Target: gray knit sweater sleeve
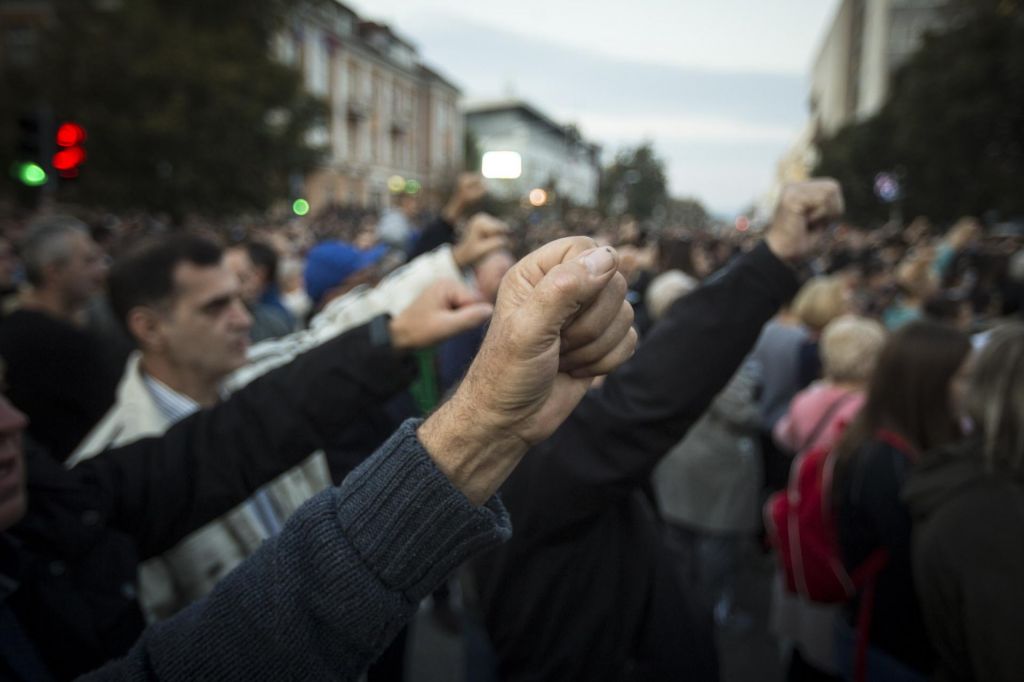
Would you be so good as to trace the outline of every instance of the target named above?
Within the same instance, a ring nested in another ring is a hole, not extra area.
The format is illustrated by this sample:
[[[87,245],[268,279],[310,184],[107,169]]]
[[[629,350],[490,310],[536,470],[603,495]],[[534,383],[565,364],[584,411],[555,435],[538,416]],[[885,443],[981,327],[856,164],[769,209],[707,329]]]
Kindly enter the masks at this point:
[[[474,507],[436,467],[415,436],[417,421],[410,420],[338,487],[323,491],[298,510],[280,533],[223,580],[211,594],[169,620],[150,627],[126,657],[86,676],[91,679],[230,680],[291,680],[354,679],[376,658],[415,611],[419,602],[471,555],[499,544],[511,535],[511,524],[502,503],[495,497],[484,507]]]

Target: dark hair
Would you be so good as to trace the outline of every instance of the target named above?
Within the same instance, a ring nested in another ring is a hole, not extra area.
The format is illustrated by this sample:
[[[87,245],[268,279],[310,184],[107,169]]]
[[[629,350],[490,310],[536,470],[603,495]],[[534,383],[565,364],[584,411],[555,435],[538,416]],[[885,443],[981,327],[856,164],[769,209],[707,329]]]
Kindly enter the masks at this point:
[[[223,254],[221,246],[207,238],[189,234],[178,234],[149,239],[141,242],[120,257],[111,268],[108,278],[108,290],[111,306],[117,318],[127,330],[128,312],[139,306],[152,306],[171,301],[175,293],[174,272],[179,263],[187,263],[204,267],[215,267],[221,262]]]
[[[85,223],[71,216],[63,215],[55,215],[36,220],[28,226],[27,233],[20,243],[19,254],[29,283],[37,287],[44,286],[43,271],[47,266],[66,262],[71,257],[72,249],[68,236],[78,233],[89,235],[89,230]]]
[[[278,273],[278,264],[279,260],[277,252],[269,245],[263,242],[257,241],[250,241],[246,245],[250,259],[255,267],[265,269],[268,284],[272,285],[277,283]]]
[[[959,318],[962,306],[969,302],[962,297],[951,292],[940,292],[928,298],[924,303],[922,310],[925,316],[931,320],[955,325]]]
[[[903,327],[892,335],[881,351],[870,380],[863,408],[837,444],[837,454],[840,468],[844,469],[862,446],[872,439],[877,429],[886,429],[899,435],[920,453],[953,442],[961,435],[951,398],[951,382],[972,347],[966,335],[947,325],[926,321],[915,321]]]
[[[694,263],[693,254],[694,244],[692,240],[686,237],[671,236],[662,238],[658,243],[657,265],[660,272],[671,270],[679,270],[692,277],[699,279]]]

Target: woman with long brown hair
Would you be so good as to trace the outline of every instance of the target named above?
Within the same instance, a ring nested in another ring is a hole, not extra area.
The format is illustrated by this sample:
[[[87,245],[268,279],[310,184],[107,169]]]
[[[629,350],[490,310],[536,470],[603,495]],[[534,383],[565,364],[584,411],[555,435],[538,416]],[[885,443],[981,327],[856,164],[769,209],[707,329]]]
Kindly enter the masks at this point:
[[[837,653],[840,670],[848,676],[853,663],[853,632],[859,623],[870,622],[868,663],[869,679],[922,679],[932,670],[934,655],[929,645],[914,588],[911,567],[911,517],[900,496],[908,475],[922,453],[951,444],[961,437],[954,387],[971,349],[968,337],[954,328],[920,320],[904,326],[891,337],[878,358],[863,409],[838,443],[834,491],[837,531],[844,564],[850,572],[884,551],[884,564],[871,583],[871,589],[859,593],[846,608],[847,628],[839,627]]]
[[[914,518],[914,573],[927,629],[937,654],[938,679],[1013,682],[1024,678],[1024,649],[1021,645],[1020,627],[1024,610],[1024,437],[1024,324],[1016,323],[996,329],[972,365],[965,392],[964,407],[974,431],[961,443],[928,455],[910,479],[904,494]]]

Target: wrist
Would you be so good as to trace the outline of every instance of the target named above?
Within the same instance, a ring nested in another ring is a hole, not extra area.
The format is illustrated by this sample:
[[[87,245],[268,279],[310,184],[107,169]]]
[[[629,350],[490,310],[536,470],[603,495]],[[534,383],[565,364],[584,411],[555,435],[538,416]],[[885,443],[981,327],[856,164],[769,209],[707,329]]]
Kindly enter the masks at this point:
[[[529,446],[525,441],[498,425],[498,420],[485,418],[478,406],[466,405],[458,392],[420,425],[417,434],[420,441],[443,474],[474,504],[481,505],[492,497],[526,452]]]
[[[790,240],[783,236],[769,230],[764,239],[765,243],[768,248],[777,259],[795,269],[798,269],[803,263],[805,259],[804,254],[792,244]]]
[[[379,318],[386,320],[385,332],[392,348],[397,352],[405,352],[411,350],[415,347],[413,338],[409,329],[401,315],[396,318],[385,317]]]
[[[465,269],[470,264],[469,262],[470,258],[465,246],[462,242],[457,242],[452,247],[451,252],[453,260],[459,270]]]
[[[461,215],[463,209],[461,202],[451,200],[443,207],[440,214],[441,218],[451,225],[454,226]]]

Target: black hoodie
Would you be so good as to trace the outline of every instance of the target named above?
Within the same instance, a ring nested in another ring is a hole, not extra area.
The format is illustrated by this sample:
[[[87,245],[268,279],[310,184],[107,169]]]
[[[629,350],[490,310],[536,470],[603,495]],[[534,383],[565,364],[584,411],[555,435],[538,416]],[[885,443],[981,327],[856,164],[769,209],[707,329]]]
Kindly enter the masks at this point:
[[[904,499],[913,515],[913,563],[915,582],[928,632],[938,656],[938,680],[1018,681],[1024,679],[1024,507],[1024,474],[986,471],[979,441],[975,440],[927,456],[918,464],[904,489]]]

